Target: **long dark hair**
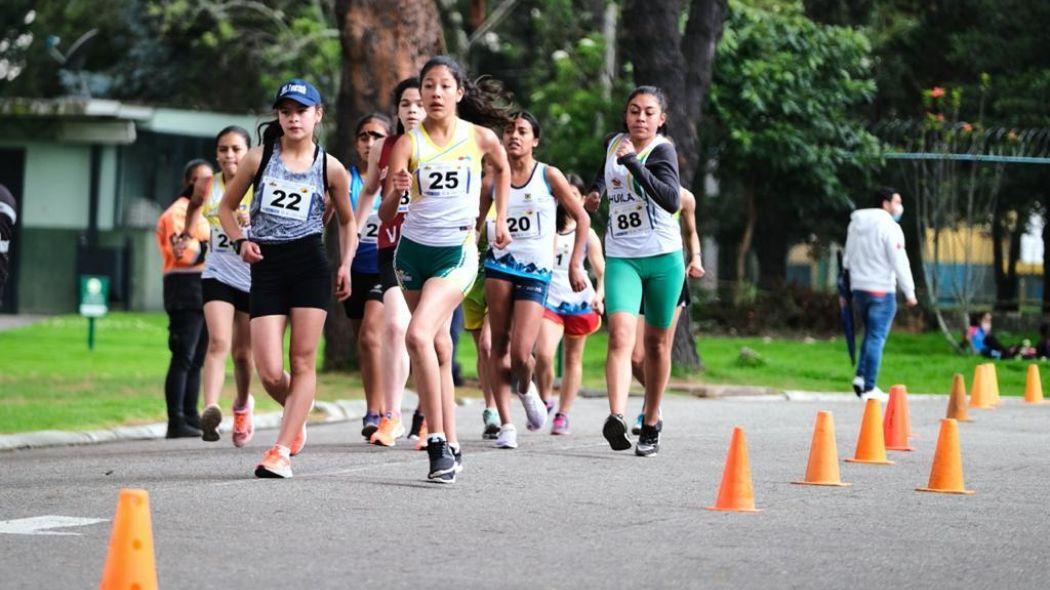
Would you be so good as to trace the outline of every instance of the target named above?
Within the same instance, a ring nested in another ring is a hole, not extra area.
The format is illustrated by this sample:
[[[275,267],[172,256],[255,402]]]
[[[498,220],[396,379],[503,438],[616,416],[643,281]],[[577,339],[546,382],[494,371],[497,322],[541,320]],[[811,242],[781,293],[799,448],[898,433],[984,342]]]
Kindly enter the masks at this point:
[[[639,95],[650,95],[656,99],[662,111],[666,116],[668,108],[668,101],[666,95],[662,89],[656,86],[648,85],[644,85],[636,88],[630,93],[626,101],[625,105],[623,127],[624,133],[629,131],[626,124],[626,116],[627,108],[632,100]],[[665,118],[665,123],[657,129],[657,134],[666,135],[667,131],[667,123]]]
[[[184,167],[182,179],[183,187],[179,195],[181,197],[190,197],[193,192],[193,185],[192,181],[193,173],[197,168],[204,166],[211,169],[211,164],[205,159],[196,158],[189,161]]]
[[[567,212],[559,202],[556,209],[556,228],[559,233],[565,231],[569,217]],[[586,186],[582,178],[577,173],[570,173],[566,175],[566,179],[571,186],[577,188],[581,195],[586,194]]]
[[[448,69],[460,88],[464,89],[464,95],[457,108],[457,115],[461,118],[475,124],[493,129],[500,129],[509,121],[508,97],[501,84],[493,78],[481,77],[474,81],[469,79],[460,65],[453,59],[447,56],[437,56],[430,59],[421,69],[419,80],[423,81],[429,71],[437,67],[444,67]]]
[[[250,148],[252,144],[251,138],[249,132],[241,126],[235,125],[229,125],[221,130],[215,137],[215,149],[217,149],[220,141],[224,136],[232,133],[240,136],[245,142],[247,147]]]
[[[528,111],[522,110],[510,114],[509,119],[509,123],[513,124],[518,118],[523,119],[528,122],[536,139],[541,139],[541,127],[537,118]]]
[[[403,80],[397,84],[392,92],[391,102],[394,110],[394,117],[396,121],[396,135],[403,135],[405,132],[405,128],[399,117],[399,106],[404,92],[409,89],[420,89],[420,82],[418,77],[410,77]]]

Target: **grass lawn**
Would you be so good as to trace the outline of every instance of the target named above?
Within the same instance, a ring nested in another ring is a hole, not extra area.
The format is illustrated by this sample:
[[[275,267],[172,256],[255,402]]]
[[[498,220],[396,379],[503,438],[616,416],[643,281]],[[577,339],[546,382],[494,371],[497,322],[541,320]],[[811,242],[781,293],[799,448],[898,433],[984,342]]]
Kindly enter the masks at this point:
[[[0,433],[48,429],[86,429],[163,420],[163,382],[168,360],[166,318],[163,314],[114,313],[98,322],[95,351],[86,350],[86,320],[76,316],[60,316],[22,329],[0,332]],[[842,339],[807,341],[784,338],[747,338],[713,337],[700,339],[699,346],[707,371],[691,378],[699,382],[758,385],[824,391],[848,391],[852,374]],[[893,333],[887,346],[880,383],[885,390],[892,383],[906,383],[912,392],[947,393],[953,372],[962,372],[970,382],[974,367],[981,359],[953,354],[939,335]],[[362,396],[359,377],[345,373],[319,374],[318,398],[336,399]],[[584,386],[604,388],[605,333],[599,333],[590,339],[585,356]],[[998,364],[1001,392],[1005,395],[1022,395],[1027,363],[1004,360]],[[475,351],[471,339],[465,333],[459,354],[466,376],[474,376]],[[740,348],[746,346],[756,350],[765,363],[746,367],[738,363]],[[256,382],[254,388],[260,411],[278,409]],[[226,408],[233,394],[232,368],[228,367],[228,376],[222,404]],[[477,390],[463,389],[462,395],[477,396]],[[1000,335],[1005,342],[1013,342],[1007,335]]]

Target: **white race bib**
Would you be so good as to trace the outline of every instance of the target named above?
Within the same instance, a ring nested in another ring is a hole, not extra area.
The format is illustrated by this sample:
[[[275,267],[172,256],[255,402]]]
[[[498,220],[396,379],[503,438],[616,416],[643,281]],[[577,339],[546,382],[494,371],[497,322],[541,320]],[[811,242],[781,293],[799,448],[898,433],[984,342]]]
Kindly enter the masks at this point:
[[[284,218],[305,221],[309,214],[310,206],[312,202],[313,188],[304,183],[295,183],[290,181],[265,177],[262,183],[265,188],[260,208],[262,212]]]
[[[436,162],[422,165],[417,170],[421,196],[428,198],[464,198],[468,196],[471,179],[469,162]]]
[[[523,239],[538,238],[540,235],[540,224],[539,213],[536,206],[528,206],[511,208],[508,210],[507,227],[513,239]]]
[[[400,198],[397,211],[399,213],[408,213],[409,205],[411,201],[411,194],[407,191],[402,194]]]
[[[367,244],[374,244],[378,242],[379,229],[381,224],[381,221],[377,213],[373,212],[366,220],[360,231],[359,236],[360,243]]]
[[[221,227],[213,227],[211,228],[210,239],[210,251],[218,253],[227,253],[232,252],[232,244],[227,234],[223,231]]]
[[[628,198],[628,192],[611,194],[609,229],[614,237],[623,237],[637,235],[652,232],[652,223],[645,202],[638,199],[624,202],[612,202],[618,199]]]
[[[555,252],[554,263],[555,270],[563,271],[567,272],[568,271],[572,253],[570,248],[560,248]]]

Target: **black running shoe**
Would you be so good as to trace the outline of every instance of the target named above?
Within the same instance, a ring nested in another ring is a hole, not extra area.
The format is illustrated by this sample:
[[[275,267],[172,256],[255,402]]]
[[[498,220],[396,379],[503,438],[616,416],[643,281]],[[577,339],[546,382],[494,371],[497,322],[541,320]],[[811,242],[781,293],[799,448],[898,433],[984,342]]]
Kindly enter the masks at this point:
[[[424,417],[422,413],[416,410],[413,415],[410,429],[407,438],[410,440],[419,440],[419,434],[423,425]]]
[[[378,429],[381,417],[378,413],[373,413],[369,412],[362,418],[363,428],[361,434],[366,440],[371,438],[371,437]]]
[[[428,476],[428,480],[438,483],[454,483],[456,472],[456,461],[446,440],[429,439],[427,447],[430,466]]]
[[[662,421],[658,421],[656,425],[651,426],[643,423],[638,441],[635,447],[635,455],[644,457],[656,455],[659,451],[660,432],[662,431]]]
[[[622,414],[610,414],[603,426],[603,435],[609,443],[611,448],[617,451],[621,451],[630,449],[632,445],[630,440],[627,435],[627,426]]]
[[[455,464],[455,473],[457,474],[462,472],[463,468],[463,461],[462,448],[458,445],[454,447],[450,446],[454,458]]]

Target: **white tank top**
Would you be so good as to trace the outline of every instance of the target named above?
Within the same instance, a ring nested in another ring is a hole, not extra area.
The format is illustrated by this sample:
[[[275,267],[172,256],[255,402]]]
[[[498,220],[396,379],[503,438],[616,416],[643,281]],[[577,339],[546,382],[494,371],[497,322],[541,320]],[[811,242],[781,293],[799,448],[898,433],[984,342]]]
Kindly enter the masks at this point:
[[[554,237],[556,233],[556,217],[557,201],[546,178],[547,165],[536,161],[528,181],[521,187],[511,187],[508,200],[507,226],[513,240],[505,250],[494,247],[494,222],[488,222],[489,247],[485,262],[485,268],[516,275],[548,281],[554,264]]]
[[[564,233],[559,232],[555,233],[554,252],[554,267],[545,305],[549,309],[561,315],[575,315],[589,312],[592,308],[590,304],[595,294],[590,278],[586,276],[587,286],[582,292],[574,292],[569,281],[569,265],[575,240],[575,228]]]
[[[210,225],[210,243],[202,278],[216,280],[244,292],[250,292],[251,279],[250,266],[233,249],[231,241],[224,231],[219,220],[218,211],[225,189],[221,174],[213,182],[209,196],[203,207],[203,213]],[[247,217],[252,199],[252,189],[249,188],[237,211],[237,217]],[[242,228],[248,235],[248,228],[246,224]]]
[[[625,166],[617,163],[616,150],[627,134],[617,134],[608,147],[605,169],[606,192],[609,200],[609,219],[605,237],[606,256],[621,258],[638,258],[658,255],[682,250],[682,241],[678,223],[673,214],[667,212],[649,199],[637,181]],[[638,160],[644,165],[646,159],[656,147],[670,142],[663,136],[658,134],[650,144],[637,155]]]

